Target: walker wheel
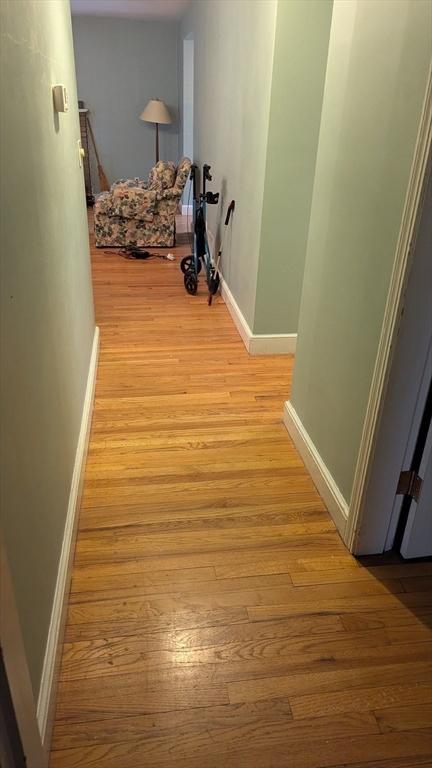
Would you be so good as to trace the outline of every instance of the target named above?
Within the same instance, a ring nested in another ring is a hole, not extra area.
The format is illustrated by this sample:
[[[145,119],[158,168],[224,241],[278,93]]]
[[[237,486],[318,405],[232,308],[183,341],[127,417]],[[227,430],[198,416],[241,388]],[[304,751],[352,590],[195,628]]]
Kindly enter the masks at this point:
[[[194,271],[190,270],[184,274],[184,283],[186,290],[189,294],[194,295],[197,293],[198,284],[198,280],[196,275]]]
[[[194,260],[193,256],[188,256],[181,259],[180,266],[181,270],[184,274],[190,270],[195,270]],[[200,273],[202,268],[201,259],[198,259],[198,273]]]

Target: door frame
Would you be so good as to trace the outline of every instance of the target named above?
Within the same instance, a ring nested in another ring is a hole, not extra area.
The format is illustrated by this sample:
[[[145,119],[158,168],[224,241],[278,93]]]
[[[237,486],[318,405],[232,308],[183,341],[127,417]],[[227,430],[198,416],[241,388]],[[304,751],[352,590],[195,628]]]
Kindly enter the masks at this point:
[[[425,97],[404,208],[378,349],[360,445],[349,509],[349,513],[343,539],[349,550],[355,554],[367,554],[362,549],[360,541],[360,531],[367,529],[370,552],[378,553],[384,551],[387,532],[390,525],[390,514],[386,527],[381,519],[377,521],[374,511],[366,504],[369,481],[374,460],[380,422],[383,410],[398,332],[403,310],[404,297],[408,281],[415,240],[417,232],[431,159],[432,135],[432,65],[429,71]],[[386,532],[383,538],[382,531],[384,526]]]
[[[182,52],[181,81],[182,86],[181,90],[182,94],[181,114],[182,124],[182,154],[190,158],[193,163],[194,141],[194,107],[195,85],[195,43],[193,34],[189,33],[184,36],[182,40]],[[190,200],[192,181],[188,179],[183,191],[182,200],[182,214],[192,216],[192,206]],[[190,85],[191,95],[191,105],[185,96],[187,89],[186,85]],[[191,106],[191,112],[187,110],[188,105]],[[188,50],[189,52],[189,57],[186,56]]]
[[[432,473],[432,420],[430,420],[427,433],[420,464],[418,468],[418,473],[422,480],[422,492],[418,500],[412,497],[401,542],[400,551],[404,558],[426,557],[430,556],[430,549],[431,543],[428,535],[423,538],[424,529],[423,525],[425,518],[421,518],[425,511],[422,507],[422,503],[426,502],[426,513],[427,519],[430,519],[430,506],[431,498],[424,494],[424,490],[425,486],[430,487],[431,477],[428,472]],[[420,523],[420,531],[416,528],[416,524]],[[425,550],[422,549],[423,543],[425,544]],[[421,540],[421,544],[417,543]]]
[[[431,383],[430,374],[430,368],[432,356],[432,328],[431,328],[429,342],[424,363],[423,373],[418,390],[418,398],[411,411],[411,427],[408,436],[404,455],[400,467],[400,471],[409,471],[411,466],[425,408]],[[403,503],[405,497],[403,494],[395,495],[393,502],[390,524],[385,545],[385,550],[391,549],[394,542]],[[418,473],[422,476],[421,472]]]
[[[0,529],[0,643],[2,654],[16,719],[28,768],[48,768],[48,755],[43,746],[36,715],[36,704],[32,688],[21,631],[18,613],[16,607],[14,593],[2,531]]]

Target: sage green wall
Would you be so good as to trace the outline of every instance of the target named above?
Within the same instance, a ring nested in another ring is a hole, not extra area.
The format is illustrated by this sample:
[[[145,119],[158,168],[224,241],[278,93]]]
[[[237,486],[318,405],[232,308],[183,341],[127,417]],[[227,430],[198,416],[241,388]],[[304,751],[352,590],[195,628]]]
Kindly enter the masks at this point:
[[[253,326],[260,237],[274,42],[276,0],[195,0],[181,24],[181,39],[192,36],[194,40],[195,89],[194,96],[194,160],[201,165],[206,162],[212,165],[213,181],[209,188],[221,192],[221,201],[217,209],[209,207],[209,229],[219,239],[227,206],[231,199],[236,200],[231,239],[227,238],[222,263],[223,274],[247,322]]]
[[[397,241],[431,58],[431,3],[427,0],[369,0],[365,2],[335,0],[334,4],[304,279],[292,400],[298,415],[346,499],[350,497]]]
[[[333,0],[279,0],[277,15],[266,168],[254,326],[254,333],[297,333],[299,313],[313,185],[329,39]]]
[[[78,161],[77,141],[80,135],[76,101],[76,91],[69,4],[63,0],[1,0],[1,193],[2,237],[1,280],[1,463],[2,467],[1,506],[3,527],[27,657],[36,697],[38,693],[55,588],[94,331],[94,320],[83,177]],[[53,112],[52,84],[63,83],[69,92],[69,113],[57,115]]]
[[[155,126],[140,120],[139,116],[148,100],[155,97],[163,99],[168,106],[173,124],[160,126],[160,158],[176,162],[179,158],[178,115],[179,92],[178,83],[178,23],[87,16],[73,16],[73,32],[79,97],[90,111],[92,124],[102,164],[110,182],[120,178],[146,178],[155,161]],[[92,154],[92,164],[94,188],[99,189],[96,163]]]

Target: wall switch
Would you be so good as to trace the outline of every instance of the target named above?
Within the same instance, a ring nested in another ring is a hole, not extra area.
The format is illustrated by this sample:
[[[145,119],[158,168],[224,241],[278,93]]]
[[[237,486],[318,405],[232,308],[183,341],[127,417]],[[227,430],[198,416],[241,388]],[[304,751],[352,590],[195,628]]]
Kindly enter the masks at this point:
[[[85,151],[83,147],[82,146],[81,139],[77,139],[78,149],[79,163],[80,169],[83,165],[83,160],[85,156]]]
[[[59,84],[53,86],[53,95],[54,107],[57,112],[68,112],[68,96],[66,88],[64,85]]]

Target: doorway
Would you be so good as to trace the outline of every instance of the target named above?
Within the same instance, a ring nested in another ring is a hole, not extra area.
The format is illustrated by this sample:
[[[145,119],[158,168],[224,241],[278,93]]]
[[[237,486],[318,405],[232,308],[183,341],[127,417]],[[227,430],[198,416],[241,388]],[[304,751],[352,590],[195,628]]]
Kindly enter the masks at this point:
[[[430,157],[424,183],[424,193],[418,210],[416,232],[411,245],[411,266],[402,305],[402,315],[394,345],[394,351],[365,501],[365,516],[360,527],[357,548],[358,554],[394,550],[409,558],[432,556],[432,430],[431,426],[432,334],[432,304],[430,300],[430,290],[432,282],[432,178]]]
[[[26,760],[14,708],[1,649],[0,647],[0,765],[4,768],[26,768]]]
[[[14,590],[7,557],[7,552],[2,531],[0,528],[0,764],[2,768],[45,768],[48,762],[37,720],[37,712],[35,699],[31,683],[19,618],[16,606]]]
[[[429,381],[429,390],[418,432],[416,428],[416,436],[415,445],[406,460],[410,459],[409,470],[402,470],[398,491],[398,495],[403,499],[398,512],[397,525],[393,543],[393,548],[400,552],[405,559],[432,556],[432,374],[432,349],[429,349],[426,372],[426,376]]]
[[[194,41],[192,37],[188,37],[183,40],[183,113],[182,117],[183,127],[183,155],[190,158],[193,162],[193,130],[194,108]],[[189,179],[185,186],[182,202],[182,215],[190,214],[192,209],[191,192],[191,182]]]

